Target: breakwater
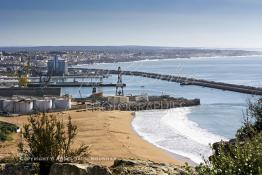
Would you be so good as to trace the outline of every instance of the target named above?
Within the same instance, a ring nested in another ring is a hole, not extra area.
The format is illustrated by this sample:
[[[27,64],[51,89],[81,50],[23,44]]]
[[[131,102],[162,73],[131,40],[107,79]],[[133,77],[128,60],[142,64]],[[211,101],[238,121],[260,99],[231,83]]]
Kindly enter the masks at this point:
[[[162,74],[145,72],[135,71],[121,71],[122,76],[123,75],[132,76],[137,76],[155,79],[159,79],[161,80],[173,82],[180,83],[180,85],[192,85],[205,87],[223,90],[236,92],[248,94],[258,95],[262,95],[262,88],[249,86],[232,84],[228,83],[218,82],[200,79],[190,78],[179,76]],[[86,70],[94,73],[103,75],[110,74],[116,74],[120,73],[116,70],[97,69],[79,68],[68,68],[71,69]]]

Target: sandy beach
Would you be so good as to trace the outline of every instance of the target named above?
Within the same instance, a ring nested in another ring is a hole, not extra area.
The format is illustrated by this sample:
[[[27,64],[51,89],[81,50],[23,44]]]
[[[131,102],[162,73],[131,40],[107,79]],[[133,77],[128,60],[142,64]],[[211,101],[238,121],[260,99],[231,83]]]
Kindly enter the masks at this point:
[[[147,142],[137,135],[133,129],[131,125],[132,120],[133,116],[131,112],[114,111],[93,111],[95,112],[87,111],[80,112],[74,111],[68,111],[58,116],[62,118],[66,121],[69,114],[72,118],[72,120],[78,127],[78,134],[74,144],[79,145],[82,143],[87,144],[91,146],[90,150],[91,152],[90,154],[91,162],[97,163],[105,165],[112,165],[114,158],[133,158],[145,160],[151,160],[157,162],[170,163],[177,164],[181,164],[181,161],[175,160],[173,156],[165,151]],[[0,155],[3,155],[7,153],[17,154],[17,150],[16,145],[19,140],[18,134],[14,134],[14,140],[10,142],[0,145]],[[18,117],[0,117],[0,121],[10,122],[18,125],[19,126],[23,126],[27,121],[28,116],[20,116]]]

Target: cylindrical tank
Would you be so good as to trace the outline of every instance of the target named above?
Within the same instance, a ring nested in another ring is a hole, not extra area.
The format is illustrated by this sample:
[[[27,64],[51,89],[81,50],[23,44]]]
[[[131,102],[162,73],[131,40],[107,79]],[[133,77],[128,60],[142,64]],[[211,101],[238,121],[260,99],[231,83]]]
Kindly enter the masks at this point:
[[[14,113],[21,114],[26,114],[32,112],[33,108],[33,101],[29,100],[25,100],[21,101],[15,101],[14,104]]]
[[[4,100],[3,103],[3,110],[4,112],[13,113],[14,111],[14,101],[12,100]]]
[[[50,99],[46,99],[44,100],[35,100],[34,105],[34,109],[39,112],[46,112],[50,110],[51,108],[52,110],[52,100]]]
[[[55,109],[70,109],[71,107],[71,99],[69,98],[60,98],[58,99],[54,99],[54,105]]]

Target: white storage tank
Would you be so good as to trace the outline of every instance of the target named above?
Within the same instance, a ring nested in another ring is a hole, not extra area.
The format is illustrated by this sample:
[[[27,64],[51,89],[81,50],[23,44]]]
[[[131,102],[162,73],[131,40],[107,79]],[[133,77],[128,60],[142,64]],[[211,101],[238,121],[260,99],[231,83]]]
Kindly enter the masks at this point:
[[[2,102],[3,110],[4,112],[13,113],[14,111],[14,101],[12,100],[5,100]]]
[[[52,100],[50,99],[46,99],[42,100],[35,100],[34,105],[34,110],[38,111],[39,112],[46,112],[50,110],[51,108],[52,110]]]
[[[53,100],[54,104],[55,105],[53,105],[55,109],[71,109],[71,98],[57,98],[59,99],[55,99]]]
[[[15,101],[14,104],[14,113],[21,114],[25,114],[29,113],[33,111],[33,101],[29,100],[23,100],[19,101]]]

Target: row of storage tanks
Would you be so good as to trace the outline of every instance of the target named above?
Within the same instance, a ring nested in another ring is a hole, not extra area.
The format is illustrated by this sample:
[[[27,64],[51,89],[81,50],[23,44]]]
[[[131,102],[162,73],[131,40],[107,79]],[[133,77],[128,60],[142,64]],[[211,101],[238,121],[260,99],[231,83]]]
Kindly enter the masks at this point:
[[[46,112],[51,110],[54,109],[67,110],[71,108],[71,98],[47,98],[43,99],[0,99],[0,111],[17,114],[26,114],[30,113],[34,111],[42,112]]]

